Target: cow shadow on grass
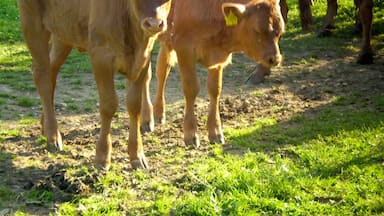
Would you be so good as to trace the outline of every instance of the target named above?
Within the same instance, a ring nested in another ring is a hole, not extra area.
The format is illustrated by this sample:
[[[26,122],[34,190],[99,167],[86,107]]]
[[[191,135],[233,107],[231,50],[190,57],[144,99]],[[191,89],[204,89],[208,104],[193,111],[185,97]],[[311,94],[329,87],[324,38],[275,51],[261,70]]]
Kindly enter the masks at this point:
[[[294,114],[289,118],[270,122],[266,116],[255,120],[255,127],[250,131],[235,133],[230,132],[230,144],[235,148],[253,152],[262,152],[268,154],[275,154],[295,160],[299,158],[304,164],[307,160],[292,150],[298,146],[305,146],[305,148],[313,148],[313,151],[319,150],[317,146],[318,140],[336,140],[344,134],[356,134],[384,129],[384,56],[378,56],[374,65],[364,66],[356,64],[350,57],[344,56],[337,60],[331,61],[319,67],[309,65],[301,70],[293,69],[285,74],[282,73],[272,77],[264,86],[255,88],[263,88],[268,85],[278,89],[280,85],[284,85],[287,90],[304,103],[313,104],[298,112],[291,110]],[[384,146],[383,137],[375,139],[377,143],[371,143],[370,153],[356,154],[346,161],[328,166],[315,166],[311,168],[311,176],[332,177],[338,175],[347,168],[356,165],[380,164],[384,162]],[[226,152],[232,154],[240,151],[229,148]],[[284,109],[284,105],[279,104],[280,108]],[[308,163],[304,166],[312,167]]]

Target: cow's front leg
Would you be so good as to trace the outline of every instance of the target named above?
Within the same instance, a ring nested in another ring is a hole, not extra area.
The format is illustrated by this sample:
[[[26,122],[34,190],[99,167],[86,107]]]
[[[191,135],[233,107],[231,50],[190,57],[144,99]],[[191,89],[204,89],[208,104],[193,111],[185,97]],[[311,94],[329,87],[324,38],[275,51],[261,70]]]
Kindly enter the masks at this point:
[[[195,68],[195,60],[194,55],[192,50],[188,49],[182,49],[177,52],[178,59],[181,76],[183,86],[183,90],[186,102],[185,108],[184,123],[184,141],[186,145],[191,145],[199,148],[200,142],[197,133],[197,121],[196,117],[194,113],[194,107],[196,98],[200,90],[200,84]]]
[[[112,58],[105,57],[97,54],[107,53],[103,51],[99,52],[95,51],[96,55],[91,55],[91,59],[93,64],[93,69],[96,82],[98,90],[99,98],[99,108],[101,124],[100,136],[98,141],[96,145],[96,155],[94,161],[96,165],[99,165],[108,170],[111,162],[111,157],[112,145],[110,131],[111,127],[111,123],[113,116],[117,109],[118,105],[118,101],[114,86],[114,71]]]
[[[145,87],[145,82],[148,78],[150,70],[144,69],[141,73],[138,79],[133,81],[127,80],[126,89],[127,87],[126,104],[130,119],[130,124],[128,146],[128,151],[130,159],[131,164],[133,169],[141,168],[148,169],[148,164],[146,160],[143,148],[142,139],[140,128],[140,119],[142,92]]]
[[[142,92],[142,96],[141,117],[141,129],[143,133],[147,132],[151,132],[154,131],[154,126],[153,107],[151,102],[150,93],[150,84],[152,73],[151,68],[149,65],[147,75],[144,79],[144,84]]]
[[[219,66],[220,67],[214,68],[209,69],[208,74],[207,83],[207,87],[210,100],[208,118],[207,124],[209,140],[212,143],[217,143],[224,144],[224,137],[220,118],[219,107],[219,100],[222,88],[222,72],[223,68]]]

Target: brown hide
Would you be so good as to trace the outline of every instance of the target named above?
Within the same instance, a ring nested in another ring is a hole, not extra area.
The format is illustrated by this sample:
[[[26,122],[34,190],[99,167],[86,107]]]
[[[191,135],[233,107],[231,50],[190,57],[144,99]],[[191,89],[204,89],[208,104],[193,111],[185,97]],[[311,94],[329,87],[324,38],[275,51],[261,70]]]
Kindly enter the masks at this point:
[[[166,29],[166,20],[170,7],[170,0],[116,0],[110,1],[88,0],[34,0],[19,0],[18,2],[22,29],[26,43],[32,56],[32,68],[34,81],[42,102],[43,111],[41,121],[43,135],[47,137],[48,146],[53,150],[62,150],[62,140],[58,127],[54,109],[54,93],[57,75],[61,66],[72,49],[76,48],[89,53],[98,90],[100,102],[101,133],[96,148],[95,163],[108,169],[111,158],[111,140],[110,129],[112,117],[118,106],[118,102],[114,87],[113,78],[115,71],[119,71],[127,76],[127,107],[130,117],[130,130],[128,148],[131,163],[134,168],[147,167],[141,139],[140,126],[140,111],[142,112],[144,128],[153,129],[152,109],[148,94],[150,54],[156,35]]]
[[[158,88],[154,111],[155,119],[164,123],[164,91],[165,81],[172,63],[171,52],[175,50],[181,75],[186,103],[184,122],[184,141],[188,144],[199,145],[199,140],[197,134],[196,118],[194,114],[194,103],[200,87],[195,68],[196,62],[208,68],[207,86],[210,99],[210,104],[207,124],[210,142],[224,143],[218,104],[222,86],[222,71],[230,60],[232,52],[243,52],[265,67],[269,68],[280,63],[281,57],[278,42],[281,35],[284,31],[284,23],[278,2],[274,0],[175,0],[168,19],[169,27],[168,31],[160,37],[161,45],[157,66]],[[237,20],[234,25],[228,26],[223,16],[229,17],[231,13]]]

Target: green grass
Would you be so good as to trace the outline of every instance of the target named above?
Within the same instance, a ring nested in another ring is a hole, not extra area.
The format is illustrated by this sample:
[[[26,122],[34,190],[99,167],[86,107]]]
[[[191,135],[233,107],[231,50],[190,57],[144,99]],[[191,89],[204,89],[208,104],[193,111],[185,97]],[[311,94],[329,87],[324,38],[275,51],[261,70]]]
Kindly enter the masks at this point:
[[[188,165],[182,163],[190,157],[182,148],[178,148],[172,155],[165,159],[166,148],[158,155],[151,155],[150,157],[167,160],[165,169],[183,170],[175,177],[163,176],[156,171],[152,172],[122,170],[118,163],[113,164],[110,171],[97,177],[90,192],[84,195],[75,195],[71,200],[57,204],[55,215],[269,215],[384,215],[384,112],[384,95],[363,95],[358,92],[351,92],[347,95],[335,96],[331,103],[295,115],[288,120],[280,121],[273,116],[264,116],[255,120],[252,125],[239,125],[235,128],[225,126],[225,135],[227,140],[238,152],[227,151],[220,146],[214,146],[212,150]],[[15,0],[0,0],[0,84],[20,94],[16,95],[0,92],[0,118],[5,118],[6,104],[10,101],[19,107],[28,109],[39,105],[39,100],[24,94],[35,91],[30,70],[30,57],[21,36]],[[282,38],[281,49],[288,54],[287,64],[308,66],[315,65],[322,53],[326,51],[338,53],[356,53],[356,47],[351,46],[349,33],[353,24],[353,1],[339,0],[340,8],[336,19],[337,27],[335,37],[318,40],[313,39],[315,33],[302,34],[298,17],[297,1],[289,0],[290,8],[287,34]],[[32,189],[25,193],[20,193],[7,187],[6,178],[0,170],[0,209],[11,208],[17,203],[25,207],[15,207],[14,215],[28,215],[28,206],[52,206],[55,195],[50,190]],[[88,84],[77,75],[87,73],[91,76],[91,65],[86,55],[73,50],[60,75],[71,86],[80,90],[82,85]],[[384,16],[383,1],[376,0],[374,10],[377,17],[374,22],[375,48],[382,53],[382,41],[384,37],[382,31],[384,23],[380,18]],[[94,94],[82,103],[72,98],[63,98],[69,110],[95,112],[97,100]],[[23,136],[27,132],[21,129],[4,129],[8,122],[0,121],[0,144],[4,144],[6,139]],[[86,165],[66,165],[71,176],[82,178],[94,172]],[[317,30],[321,25],[322,18],[325,12],[326,0],[317,0],[313,11]],[[38,119],[23,116],[17,118],[19,124],[25,127],[38,124]],[[16,154],[5,153],[0,146],[0,163],[11,163]],[[25,145],[40,145],[46,142],[43,136]],[[58,163],[70,153],[62,155],[49,154],[48,157],[55,158]],[[29,161],[29,169],[33,170],[43,162]],[[117,77],[117,89],[123,89],[125,85],[124,80]],[[147,140],[154,144],[160,143],[157,136],[149,136]],[[256,91],[252,94],[256,97],[262,97],[263,91]],[[297,55],[311,49],[310,56]],[[114,128],[123,128],[122,123]],[[273,109],[282,108],[276,105]]]
[[[39,100],[38,99],[34,99],[29,97],[20,97],[16,99],[16,101],[19,106],[26,107],[31,107],[39,104]]]
[[[206,157],[190,167],[190,172],[184,178],[182,187],[187,191],[178,201],[174,212],[178,215],[247,215],[251,214],[286,215],[367,215],[383,214],[384,210],[384,113],[363,108],[358,111],[351,109],[340,109],[337,104],[323,109],[315,114],[308,115],[304,114],[282,123],[272,119],[260,119],[256,121],[254,126],[241,129],[226,129],[226,135],[233,145],[246,147],[250,150],[246,154],[239,156],[224,152],[216,151],[215,157]],[[381,103],[384,97],[374,99],[377,103]]]
[[[14,0],[2,0],[1,4],[0,5],[0,42],[13,43],[21,40],[20,29],[19,19],[18,17],[17,2]]]

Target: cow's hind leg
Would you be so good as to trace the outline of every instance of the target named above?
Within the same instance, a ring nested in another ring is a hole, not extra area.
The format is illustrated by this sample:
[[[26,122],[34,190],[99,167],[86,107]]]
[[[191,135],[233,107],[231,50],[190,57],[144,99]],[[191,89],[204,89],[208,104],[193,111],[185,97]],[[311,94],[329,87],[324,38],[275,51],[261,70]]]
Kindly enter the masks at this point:
[[[148,169],[148,164],[145,156],[142,142],[142,138],[140,130],[140,116],[142,100],[142,91],[145,90],[145,82],[149,79],[151,70],[148,70],[149,66],[149,61],[146,67],[140,74],[137,80],[127,80],[126,89],[127,87],[126,104],[130,119],[130,124],[128,146],[128,151],[130,159],[131,164],[133,169],[141,168]]]
[[[338,7],[337,0],[327,0],[327,10],[326,14],[324,18],[324,23],[322,28],[318,34],[316,35],[319,37],[327,37],[331,35],[332,34],[332,30],[335,28],[334,21],[334,17],[336,16]]]
[[[111,162],[111,155],[112,147],[110,129],[111,131],[111,123],[113,116],[117,109],[118,105],[118,99],[115,91],[114,82],[114,75],[113,58],[108,56],[103,55],[106,51],[102,49],[93,49],[90,54],[91,54],[91,59],[93,66],[94,76],[96,81],[99,97],[99,108],[101,124],[100,136],[98,141],[96,145],[96,155],[94,161],[96,165],[99,165],[108,170]]]
[[[222,88],[222,72],[223,68],[220,67],[212,69],[209,69],[207,81],[207,87],[210,99],[208,118],[207,124],[209,140],[212,143],[217,143],[224,144],[224,137],[221,122],[219,110],[219,100]]]
[[[186,102],[185,108],[184,123],[184,141],[186,145],[194,146],[199,148],[200,142],[197,133],[197,121],[196,117],[194,113],[194,107],[196,98],[200,90],[200,84],[195,68],[195,59],[193,51],[189,48],[183,48],[176,50],[183,87],[183,90]]]
[[[44,27],[42,20],[38,18],[42,16],[42,9],[40,4],[35,4],[35,2],[25,1],[20,0],[18,3],[20,14],[21,26],[25,41],[32,57],[32,68],[35,85],[40,96],[43,111],[42,116],[42,130],[43,134],[47,139],[49,149],[54,150],[62,150],[62,140],[58,129],[57,122],[54,110],[54,103],[53,99],[57,73],[60,66],[61,58],[65,59],[64,55],[59,55],[60,52],[52,51],[53,50],[60,50],[56,47],[52,46],[51,54],[52,56],[52,60],[50,60],[50,50],[49,46],[50,34]]]
[[[146,132],[150,132],[154,131],[154,126],[153,107],[151,102],[150,93],[150,84],[152,73],[150,65],[148,68],[148,75],[143,82],[144,82],[144,86],[142,92],[142,96],[141,117],[141,130],[144,134]]]
[[[302,30],[305,32],[311,31],[313,28],[313,19],[311,10],[312,2],[313,4],[312,0],[299,0],[299,7],[301,23]]]
[[[357,62],[360,64],[372,64],[373,62],[373,52],[371,46],[370,40],[371,36],[371,31],[373,14],[372,9],[373,11],[373,1],[371,0],[361,0],[359,1],[355,1],[356,5],[359,9],[359,13],[358,15],[362,25],[363,30],[362,39],[362,45],[360,53]]]
[[[156,70],[157,82],[157,92],[155,101],[154,106],[154,117],[156,122],[160,124],[164,124],[166,120],[165,111],[165,90],[166,80],[169,74],[171,67],[171,56],[168,46],[167,48],[163,41],[161,44],[161,46],[157,60]]]

